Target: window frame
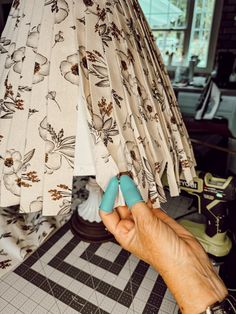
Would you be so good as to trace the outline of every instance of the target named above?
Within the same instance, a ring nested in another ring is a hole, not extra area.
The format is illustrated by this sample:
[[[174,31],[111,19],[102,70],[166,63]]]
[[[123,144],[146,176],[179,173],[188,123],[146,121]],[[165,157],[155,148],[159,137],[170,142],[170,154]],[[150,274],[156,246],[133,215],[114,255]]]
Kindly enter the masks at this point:
[[[215,0],[215,3],[213,11],[213,17],[211,29],[210,34],[208,54],[207,61],[207,66],[203,68],[204,67],[196,67],[195,73],[201,74],[210,74],[213,69],[215,61],[215,55],[216,49],[219,30],[222,13],[223,4],[224,0]],[[185,56],[188,56],[189,47],[191,34],[192,26],[194,11],[194,0],[188,0],[187,11],[186,16],[187,14],[186,23],[186,28],[152,28],[153,33],[160,31],[183,31],[184,33],[183,52]],[[172,65],[167,67],[169,71],[175,71],[176,67]]]

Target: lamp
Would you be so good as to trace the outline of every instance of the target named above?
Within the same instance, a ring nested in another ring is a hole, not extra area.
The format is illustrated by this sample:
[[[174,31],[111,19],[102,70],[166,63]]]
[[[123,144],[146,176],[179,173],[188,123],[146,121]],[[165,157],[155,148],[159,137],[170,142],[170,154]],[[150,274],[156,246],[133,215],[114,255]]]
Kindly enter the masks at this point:
[[[0,206],[19,205],[20,211],[26,213],[40,210],[43,216],[61,215],[71,211],[72,178],[76,175],[95,176],[97,184],[104,190],[111,177],[124,172],[130,172],[145,201],[150,199],[156,207],[166,200],[161,178],[166,173],[172,197],[179,194],[178,182],[181,173],[187,181],[191,181],[194,175],[194,159],[190,143],[169,78],[160,54],[138,1],[134,0],[123,0],[107,2],[101,0],[59,1],[35,1],[15,0],[1,38],[0,81]],[[98,214],[100,188],[96,187],[94,178],[90,178],[88,185],[90,196],[86,203],[80,206],[73,218],[72,227],[75,233],[82,224],[78,216],[83,216],[86,222],[100,224]],[[120,192],[117,201],[117,205],[123,204]],[[91,208],[93,203],[94,208],[90,214],[84,208]]]

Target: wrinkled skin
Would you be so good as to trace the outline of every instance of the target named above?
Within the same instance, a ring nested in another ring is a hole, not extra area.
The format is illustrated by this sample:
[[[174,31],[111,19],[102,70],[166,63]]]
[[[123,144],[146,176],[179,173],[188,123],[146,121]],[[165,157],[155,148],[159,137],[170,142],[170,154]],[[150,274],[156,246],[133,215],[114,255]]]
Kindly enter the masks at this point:
[[[151,205],[140,202],[131,207],[131,211],[126,207],[119,207],[111,213],[106,213],[100,209],[100,215],[107,229],[112,233],[123,248],[129,251],[151,265],[160,273],[176,300],[183,314],[198,314],[205,311],[208,306],[224,299],[227,294],[227,290],[221,280],[215,272],[204,250],[197,240],[184,228],[171,218],[159,209],[153,209]]]

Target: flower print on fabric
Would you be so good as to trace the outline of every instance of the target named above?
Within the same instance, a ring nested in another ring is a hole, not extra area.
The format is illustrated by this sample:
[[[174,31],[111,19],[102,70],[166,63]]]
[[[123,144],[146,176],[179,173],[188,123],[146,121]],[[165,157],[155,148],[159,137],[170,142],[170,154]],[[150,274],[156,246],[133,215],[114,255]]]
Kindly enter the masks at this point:
[[[120,60],[120,65],[121,75],[123,80],[122,82],[128,93],[130,95],[133,93],[137,94],[137,78],[132,74],[131,68],[133,67],[134,63],[134,58],[130,50],[129,50],[126,52],[119,50],[117,50],[117,53]]]
[[[96,143],[102,138],[105,145],[106,145],[107,147],[108,143],[113,143],[113,137],[119,134],[119,131],[118,131],[116,122],[111,116],[113,108],[112,102],[108,103],[106,99],[102,97],[102,99],[98,102],[99,112],[100,110],[100,115],[94,114],[93,112],[92,117],[92,124],[89,124],[90,129],[92,134],[94,138],[94,142]]]
[[[79,52],[80,64],[82,71],[87,80],[89,79],[89,75],[88,66],[86,55],[86,50],[84,46],[80,46],[79,48]]]
[[[60,206],[60,209],[59,214],[61,215],[68,214],[71,210],[71,203],[72,205],[71,198],[71,189],[67,186],[64,184],[58,184],[57,187],[48,191],[50,193],[52,201],[60,201],[59,208]]]
[[[58,43],[62,43],[64,40],[63,32],[61,31],[59,31],[55,36],[54,40],[54,44],[53,47]]]
[[[14,150],[10,151],[7,151],[7,153],[5,159],[4,165],[5,165],[4,173],[7,174],[11,174],[16,173],[22,168],[23,160],[22,162],[22,157],[20,153]]]
[[[67,60],[63,60],[60,65],[60,70],[63,77],[72,84],[79,85],[79,74],[78,59],[78,55],[76,54],[74,54],[67,57]]]
[[[37,199],[31,202],[30,205],[30,212],[37,212],[42,211],[43,207],[43,200],[42,196],[38,196],[40,197],[37,197]]]
[[[108,24],[104,23],[100,24],[100,19],[103,21],[105,17],[105,11],[99,10],[99,5],[97,8],[98,12],[99,20],[95,26],[95,32],[99,32],[98,33],[102,40],[103,45],[107,47],[109,46],[109,42],[113,41],[112,40],[112,38],[114,38],[119,41],[122,37],[122,32],[117,26],[114,22],[112,22]]]
[[[121,108],[121,103],[123,99],[122,97],[118,95],[116,91],[115,91],[113,88],[111,92],[112,96],[112,97],[116,105],[120,108]]]
[[[14,0],[12,4],[13,8],[17,9],[18,8],[20,4],[20,0]]]
[[[62,128],[57,134],[51,125],[47,123],[46,116],[41,122],[39,128],[39,133],[41,137],[46,143],[46,154],[45,159],[46,163],[47,173],[51,174],[55,171],[61,168],[63,160],[66,160],[70,167],[73,168],[74,164],[74,154],[75,140],[75,136],[64,137],[64,131]]]
[[[9,48],[8,55],[6,59],[5,66],[6,69],[8,69],[12,67],[13,65],[13,69],[15,72],[20,74],[21,72],[22,67],[22,63],[24,59],[25,55],[25,47],[21,47],[17,49],[15,49],[16,45],[15,43],[12,43]]]
[[[64,0],[48,0],[50,1],[46,1],[45,6],[50,5],[51,5],[51,10],[54,14],[55,12],[55,23],[58,24],[65,20],[66,19],[68,15],[69,9],[68,3]]]
[[[152,94],[155,99],[157,99],[158,102],[160,106],[161,110],[161,111],[165,111],[166,107],[166,103],[163,95],[163,91],[161,91],[158,87],[156,82],[154,81],[152,81]]]
[[[7,37],[1,37],[0,40],[0,54],[4,54],[7,53],[11,43],[11,40],[7,39],[5,38]]]
[[[36,52],[38,44],[38,43],[40,32],[40,25],[41,27],[40,23],[39,25],[33,27],[30,31],[28,35],[27,42],[26,41],[26,46],[33,48]]]
[[[46,95],[46,99],[52,100],[56,105],[61,112],[61,108],[60,105],[57,100],[56,97],[56,91],[48,91],[50,92]]]
[[[83,0],[84,4],[87,6],[93,6],[94,2],[93,0]]]
[[[10,119],[14,116],[13,115],[16,110],[24,110],[24,102],[22,98],[21,99],[21,94],[19,90],[16,96],[13,91],[12,84],[8,82],[8,77],[5,81],[5,92],[4,99],[0,99],[0,119]],[[28,91],[30,90],[26,86],[21,88],[22,91]]]
[[[27,188],[31,187],[33,183],[39,182],[38,175],[37,177],[37,172],[33,171],[27,172],[27,168],[30,166],[29,162],[33,157],[35,150],[28,152],[23,159],[21,153],[13,149],[7,151],[4,159],[3,178],[3,182],[7,190],[16,196],[20,196],[20,189],[22,185]]]
[[[108,87],[110,86],[108,74],[108,69],[103,57],[98,51],[94,50],[93,52],[87,51],[87,61],[88,59],[91,63],[89,66],[89,74],[94,76],[97,77],[98,81],[95,85],[99,87]]]
[[[138,120],[140,124],[142,124],[142,120],[141,120],[140,116],[139,116],[135,114],[130,114],[128,115],[127,115],[122,127],[123,130],[126,131],[128,130],[126,129],[130,129],[133,133],[134,130],[134,126],[133,128],[134,122],[135,118],[136,119]]]
[[[126,143],[128,151],[129,151],[132,162],[131,168],[134,168],[136,174],[138,174],[142,169],[142,163],[141,158],[138,147],[133,141],[127,141]]]
[[[137,78],[133,79],[135,80],[132,80],[131,92],[137,97],[137,102],[138,108],[140,115],[141,118],[145,120],[145,122],[151,121],[153,120],[158,121],[158,115],[156,115],[156,108],[155,110],[152,102],[151,102],[148,94],[146,89],[145,88]]]
[[[149,198],[153,204],[158,199],[161,203],[165,203],[166,202],[166,198],[164,190],[162,186],[158,186],[155,179],[154,173],[149,162],[148,161],[144,156],[143,159],[144,166],[143,173],[143,187],[145,187],[147,180],[148,186],[148,188]]]
[[[34,75],[33,78],[33,84],[36,84],[44,80],[44,77],[49,75],[50,66],[50,62],[47,59],[47,58],[42,55],[38,53],[37,53],[35,57]]]

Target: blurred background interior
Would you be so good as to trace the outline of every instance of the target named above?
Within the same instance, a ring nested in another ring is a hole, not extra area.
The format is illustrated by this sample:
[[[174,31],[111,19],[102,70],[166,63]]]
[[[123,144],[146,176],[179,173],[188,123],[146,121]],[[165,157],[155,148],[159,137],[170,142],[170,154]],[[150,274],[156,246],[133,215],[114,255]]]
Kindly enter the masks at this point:
[[[236,0],[173,0],[169,1],[163,0],[140,0],[143,10],[152,29],[158,45],[173,82],[174,87],[185,122],[192,139],[199,169],[212,172],[221,175],[236,174],[236,157],[235,153],[218,149],[214,145],[234,151],[236,147],[236,45]],[[208,79],[213,80],[217,87],[213,88]]]

